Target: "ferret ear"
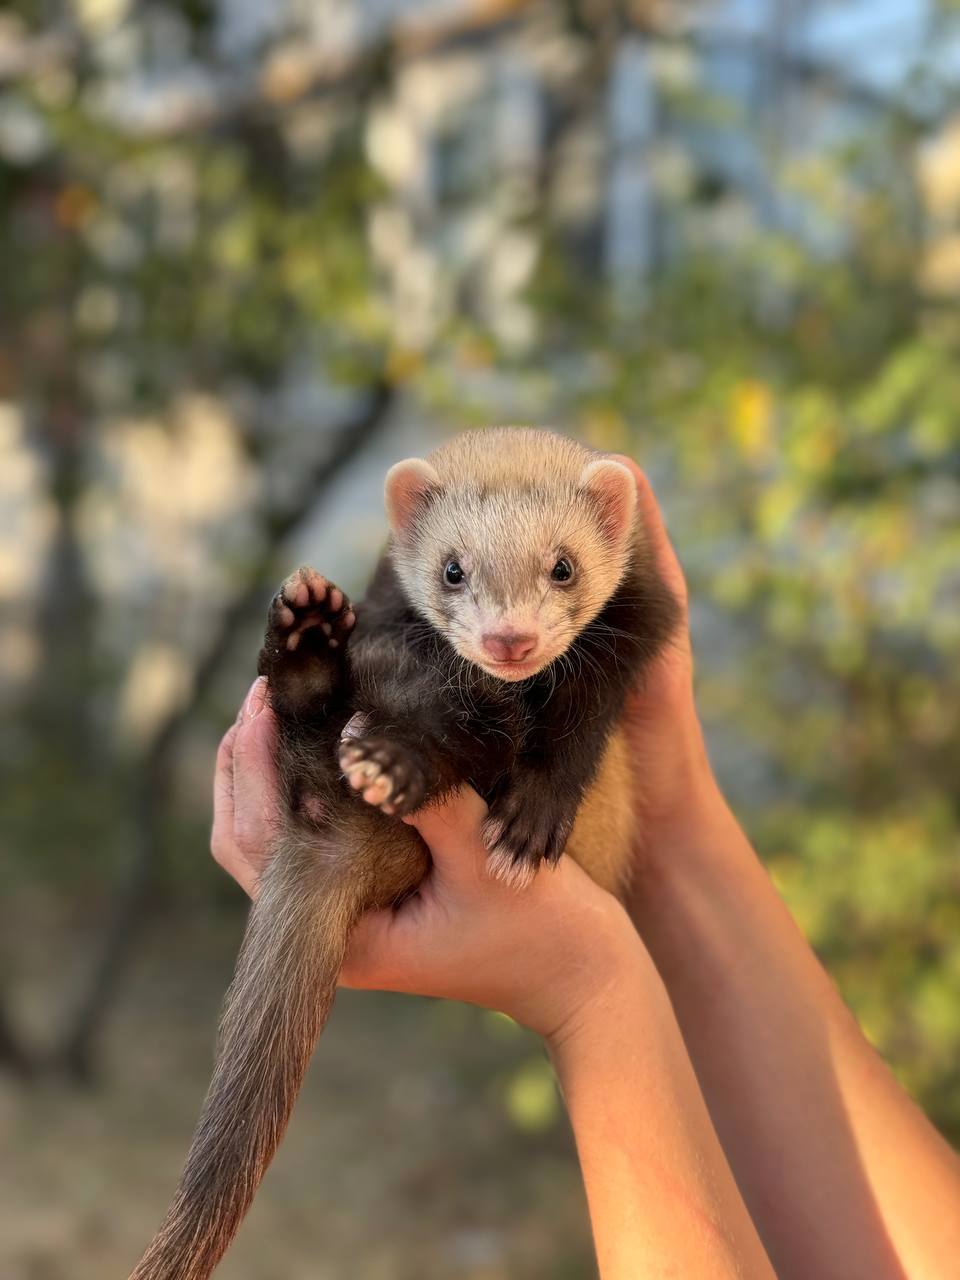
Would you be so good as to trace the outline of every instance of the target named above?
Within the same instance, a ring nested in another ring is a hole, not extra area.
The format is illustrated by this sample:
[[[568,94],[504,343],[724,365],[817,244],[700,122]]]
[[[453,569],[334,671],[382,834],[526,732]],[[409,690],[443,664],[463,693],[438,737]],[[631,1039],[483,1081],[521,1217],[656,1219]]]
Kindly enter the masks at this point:
[[[620,463],[609,459],[603,459],[589,463],[582,472],[579,481],[579,488],[589,494],[597,505],[602,529],[612,543],[618,544],[626,538],[632,525],[637,502],[635,480],[629,470]]]
[[[441,483],[438,474],[430,464],[418,458],[412,458],[396,463],[387,473],[384,492],[387,517],[392,532],[401,537],[408,534],[417,516],[424,508],[432,495],[440,489]]]

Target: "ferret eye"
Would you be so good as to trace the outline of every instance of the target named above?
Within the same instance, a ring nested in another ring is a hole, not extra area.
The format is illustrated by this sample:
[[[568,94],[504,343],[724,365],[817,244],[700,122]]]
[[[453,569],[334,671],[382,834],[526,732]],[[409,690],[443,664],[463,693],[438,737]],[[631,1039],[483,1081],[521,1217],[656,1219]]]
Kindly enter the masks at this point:
[[[452,560],[446,564],[444,571],[444,580],[447,585],[455,587],[461,585],[464,580],[464,574],[459,562]]]
[[[570,561],[564,557],[558,560],[551,571],[551,577],[553,581],[560,583],[565,583],[570,581],[573,576],[573,568]]]

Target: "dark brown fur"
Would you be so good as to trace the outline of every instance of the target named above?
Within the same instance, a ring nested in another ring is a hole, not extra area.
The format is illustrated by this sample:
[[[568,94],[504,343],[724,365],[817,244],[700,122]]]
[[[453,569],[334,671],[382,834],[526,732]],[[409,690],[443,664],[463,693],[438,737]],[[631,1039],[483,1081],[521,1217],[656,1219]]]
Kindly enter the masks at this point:
[[[518,863],[558,859],[621,712],[627,690],[668,640],[675,621],[676,606],[648,563],[640,529],[618,590],[576,640],[562,679],[549,671],[512,685],[465,665],[445,638],[424,622],[403,595],[389,553],[381,560],[348,646],[342,623],[348,604],[332,610],[330,600],[295,610],[292,625],[280,595],[273,602],[258,669],[269,677],[271,702],[279,720],[279,762],[290,818],[256,899],[223,1015],[215,1072],[174,1201],[154,1241],[133,1274],[133,1280],[206,1280],[228,1246],[281,1139],[312,1052],[331,1007],[349,930],[363,910],[396,902],[418,886],[430,861],[416,831],[360,801],[345,785],[335,759],[341,733],[354,713],[364,717],[360,746],[391,770],[408,810],[468,781],[485,797]],[[303,631],[294,652],[285,647],[291,630],[320,617],[340,644],[334,650],[320,625]]]

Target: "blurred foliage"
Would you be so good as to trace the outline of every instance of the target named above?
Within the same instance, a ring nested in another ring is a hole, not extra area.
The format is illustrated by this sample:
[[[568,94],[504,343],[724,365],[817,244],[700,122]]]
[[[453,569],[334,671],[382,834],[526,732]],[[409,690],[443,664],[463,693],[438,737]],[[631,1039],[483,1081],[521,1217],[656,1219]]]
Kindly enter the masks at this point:
[[[477,101],[479,158],[457,164],[448,210],[410,211],[383,163],[382,112],[394,99],[398,71],[383,49],[333,90],[262,93],[269,41],[233,69],[217,45],[206,5],[155,5],[124,20],[132,67],[150,79],[175,31],[178,57],[216,72],[221,95],[237,77],[235,104],[213,103],[194,123],[133,127],[102,104],[119,83],[116,42],[29,5],[23,32],[57,31],[68,52],[7,76],[0,91],[0,255],[5,275],[0,395],[24,408],[62,521],[68,526],[78,491],[92,482],[98,431],[118,415],[204,389],[231,404],[250,465],[269,477],[275,443],[269,398],[307,362],[333,383],[356,385],[382,371],[450,423],[550,418],[602,448],[635,450],[656,474],[697,605],[735,638],[713,651],[714,627],[699,634],[700,702],[711,725],[734,726],[763,768],[754,786],[739,789],[740,807],[787,899],[873,1040],[945,1132],[960,1139],[960,318],[955,289],[930,284],[930,254],[960,216],[960,204],[932,216],[920,176],[920,155],[949,113],[942,105],[919,115],[897,101],[875,104],[828,144],[790,149],[778,142],[774,111],[757,123],[707,81],[699,48],[670,31],[646,30],[663,88],[656,137],[647,143],[660,231],[650,272],[613,280],[596,253],[597,232],[560,197],[582,125],[602,118],[617,41],[635,21],[632,6],[558,5],[552,15],[572,70],[549,87],[553,135],[537,173],[493,180],[482,159],[485,100]],[[64,814],[71,815],[71,845],[96,852],[115,820],[104,800],[117,782],[109,767],[98,791],[68,750],[25,730],[14,768],[23,815],[16,839],[65,862]],[[503,307],[488,301],[489,262],[451,249],[471,199],[495,219],[491,243],[515,246],[516,284]],[[547,1074],[533,1062],[505,1087],[506,1104],[521,1127],[550,1124],[557,1105]],[[703,157],[732,134],[749,139],[766,184],[753,200],[720,178]],[[67,670],[77,708],[81,679],[115,697],[118,675],[86,660]],[[431,324],[409,303],[410,271],[432,301]],[[38,814],[36,796],[65,796],[74,785],[77,802]],[[401,211],[407,231],[372,255]],[[94,707],[91,770],[104,717]],[[99,606],[89,583],[76,609]]]
[[[957,781],[960,758],[960,339],[957,314],[910,296],[917,259],[904,256],[901,279],[888,279],[888,234],[859,238],[857,258],[824,267],[815,258],[794,264],[802,292],[776,324],[743,313],[750,261],[734,266],[725,288],[706,294],[701,276],[696,310],[727,318],[715,348],[697,332],[690,343],[686,318],[660,310],[652,359],[632,357],[623,420],[664,423],[628,437],[656,442],[668,423],[675,484],[696,504],[676,530],[695,599],[710,598],[743,625],[737,660],[719,669],[702,653],[701,704],[710,720],[735,723],[760,749],[771,776],[744,815],[792,908],[875,1043],[954,1140],[960,1135],[960,812]],[[678,393],[671,384],[671,369],[687,362],[697,375]]]
[[[519,357],[488,332],[456,337],[457,373],[448,381],[428,369],[428,392],[447,408],[462,403],[476,365],[511,366],[537,400],[549,371],[549,403],[596,446],[635,452],[659,475],[696,608],[708,602],[735,624],[738,639],[732,659],[700,649],[700,704],[710,725],[735,725],[764,763],[764,781],[751,793],[739,788],[739,807],[789,904],[875,1044],[945,1132],[960,1140],[960,331],[956,289],[924,290],[925,263],[935,236],[917,180],[917,152],[937,122],[909,126],[892,103],[854,138],[801,162],[767,156],[774,181],[797,192],[832,234],[829,251],[786,228],[751,216],[733,242],[699,251],[686,242],[633,304],[605,295],[558,228],[547,223],[528,299],[537,316],[538,343]],[[665,217],[689,218],[692,197],[686,192]],[[482,380],[475,415],[486,418]]]

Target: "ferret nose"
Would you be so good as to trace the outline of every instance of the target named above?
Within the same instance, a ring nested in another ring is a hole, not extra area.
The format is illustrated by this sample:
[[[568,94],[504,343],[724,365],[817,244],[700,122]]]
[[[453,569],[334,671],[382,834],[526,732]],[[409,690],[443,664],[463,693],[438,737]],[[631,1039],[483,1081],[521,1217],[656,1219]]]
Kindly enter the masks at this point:
[[[482,646],[485,652],[496,661],[501,662],[509,661],[518,662],[528,657],[533,651],[537,642],[537,636],[532,634],[503,633],[499,634],[486,634],[482,636]]]

